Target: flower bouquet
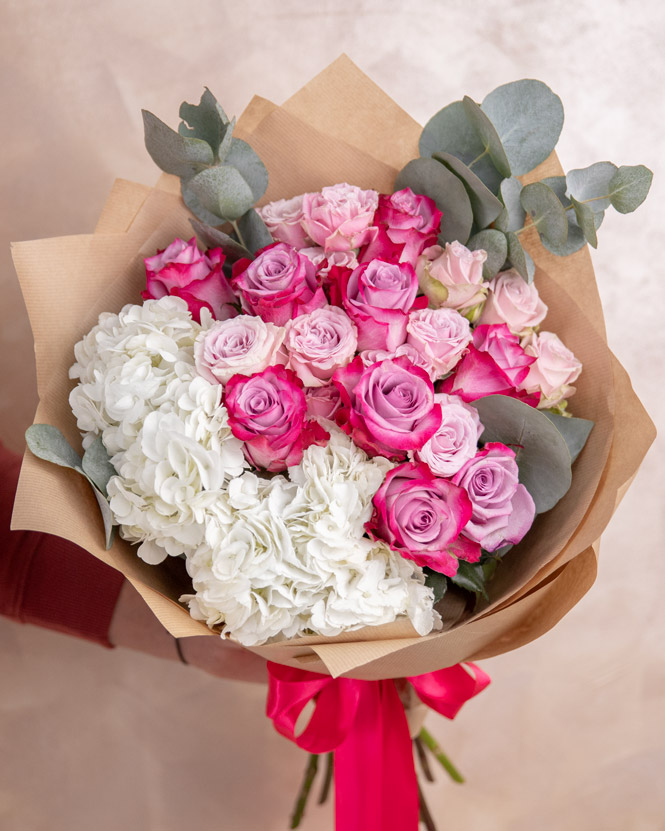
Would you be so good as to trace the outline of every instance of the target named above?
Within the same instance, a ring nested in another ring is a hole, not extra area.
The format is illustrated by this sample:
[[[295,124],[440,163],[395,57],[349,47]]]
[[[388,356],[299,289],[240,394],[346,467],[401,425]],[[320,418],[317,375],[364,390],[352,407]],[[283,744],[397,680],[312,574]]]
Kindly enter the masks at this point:
[[[182,104],[179,132],[145,112],[146,147],[165,174],[154,188],[117,181],[93,235],[15,244],[14,257],[35,336],[40,401],[21,475],[13,524],[69,538],[125,574],[173,636],[215,634],[233,638],[271,661],[268,712],[279,730],[315,755],[334,751],[339,828],[416,828],[419,808],[408,725],[415,698],[451,718],[489,679],[469,661],[514,649],[546,632],[579,600],[594,580],[599,537],[653,438],[653,427],[606,343],[602,313],[587,250],[609,205],[627,213],[644,201],[651,179],[648,169],[601,163],[563,175],[553,151],[564,121],[560,100],[540,81],[521,81],[498,88],[480,106],[467,97],[444,108],[422,129],[347,59],[342,57],[281,107],[256,97],[236,124],[207,90],[198,105]],[[312,698],[317,708],[304,731],[296,733],[297,717]]]

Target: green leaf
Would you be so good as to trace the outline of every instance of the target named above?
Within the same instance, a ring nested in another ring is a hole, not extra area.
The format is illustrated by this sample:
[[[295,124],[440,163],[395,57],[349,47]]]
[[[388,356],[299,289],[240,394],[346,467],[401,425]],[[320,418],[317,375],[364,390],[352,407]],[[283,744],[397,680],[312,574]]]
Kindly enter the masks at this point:
[[[567,196],[572,196],[579,202],[586,202],[594,213],[602,212],[610,206],[610,183],[618,168],[612,162],[598,162],[586,168],[570,170],[566,175]]]
[[[476,131],[469,122],[462,101],[456,101],[436,113],[425,126],[421,135],[419,146],[421,156],[426,158],[436,153],[446,153],[455,156],[471,169],[494,194],[498,193],[502,177],[496,169]]]
[[[456,157],[449,153],[441,151],[432,155],[435,159],[443,164],[463,182],[471,203],[475,224],[480,228],[484,228],[494,221],[502,211],[502,203],[468,167]]]
[[[505,178],[511,177],[511,169],[509,161],[496,129],[490,120],[480,107],[468,96],[464,96],[463,104],[467,118],[480,138],[484,149],[489,155],[498,172]]]
[[[52,425],[44,424],[34,424],[26,430],[25,436],[27,445],[31,452],[37,457],[57,465],[70,468],[82,473],[82,460],[78,453],[73,449],[60,430]]]
[[[224,220],[219,216],[205,209],[202,204],[197,195],[190,189],[187,181],[181,179],[181,194],[184,202],[188,209],[207,226],[215,226],[223,223]]]
[[[234,262],[240,259],[245,258],[253,259],[252,253],[239,243],[227,234],[213,227],[193,219],[189,220],[199,240],[208,248],[220,247],[230,262]]]
[[[182,136],[148,111],[143,110],[145,145],[154,162],[165,172],[187,179],[191,178],[214,163],[214,154],[209,144],[199,139]]]
[[[434,604],[438,603],[446,593],[447,587],[447,580],[446,576],[428,567],[424,567],[423,571],[425,575],[425,585],[433,589],[434,597]]]
[[[254,197],[253,205],[262,197],[268,187],[268,172],[258,155],[249,144],[242,140],[234,138],[231,143],[231,147],[224,164],[234,167],[240,174],[249,187]]]
[[[499,230],[510,231],[515,231],[519,230],[524,226],[525,218],[525,211],[520,202],[520,195],[523,188],[521,182],[517,179],[513,177],[504,180],[501,184],[500,195],[507,212],[507,218],[506,227]]]
[[[573,206],[575,215],[577,222],[589,244],[596,249],[598,244],[595,223],[595,217],[594,212],[589,205],[578,202],[572,195],[570,198]]]
[[[526,488],[534,500],[537,514],[551,509],[569,489],[571,482],[571,458],[565,439],[546,415],[516,399],[499,395],[493,395],[475,401],[473,405],[478,411],[484,430],[480,442],[501,442],[515,451],[519,472],[519,480]]]
[[[247,213],[240,217],[237,224],[246,247],[250,250],[252,255],[255,255],[257,251],[273,243],[273,238],[259,214],[254,209],[250,209]]]
[[[576,459],[583,448],[594,425],[593,421],[580,418],[563,416],[547,411],[542,412],[556,427],[563,437],[566,442],[572,461]]]
[[[110,461],[108,453],[102,441],[101,436],[97,436],[93,442],[86,450],[83,456],[82,463],[82,468],[89,481],[106,497],[107,495],[107,485],[109,480],[112,476],[117,475],[116,471]]]
[[[530,216],[541,237],[557,244],[563,244],[567,238],[568,224],[565,212],[558,198],[552,189],[541,182],[537,182],[524,187],[520,194],[521,205]]]
[[[468,194],[462,182],[441,163],[431,158],[421,158],[410,161],[397,176],[394,187],[395,191],[409,187],[416,193],[432,198],[443,215],[439,240],[443,244],[457,240],[462,243],[467,242],[473,223],[473,214]]]
[[[187,191],[194,195],[203,209],[220,221],[234,221],[248,211],[254,204],[255,198],[251,188],[239,171],[234,167],[227,164],[222,164],[205,170],[198,174],[187,183]]]
[[[617,171],[610,182],[611,204],[617,211],[623,214],[630,213],[642,204],[649,192],[653,176],[652,171],[643,165],[635,166],[621,166]]]
[[[483,278],[490,281],[499,271],[505,262],[507,255],[507,243],[506,236],[500,231],[493,229],[486,229],[472,236],[467,243],[468,250],[484,250],[487,254],[487,259],[483,265]]]
[[[449,578],[453,583],[463,589],[479,594],[485,599],[489,599],[486,591],[483,567],[480,563],[472,564],[462,560],[458,560],[458,570],[455,576]]]
[[[111,549],[114,539],[116,529],[114,523],[114,518],[107,500],[94,486],[93,491],[97,500],[103,520],[105,535],[106,550]]]
[[[535,275],[535,263],[527,251],[523,249],[518,237],[514,232],[507,232],[506,237],[508,249],[508,259],[511,265],[523,278],[528,283],[532,283]]]
[[[562,129],[564,117],[563,107],[560,99],[547,85],[538,80],[525,79],[500,86],[486,96],[481,106],[498,133],[514,176],[524,175],[548,158],[556,145]]]
[[[562,244],[557,244],[545,239],[542,240],[544,246],[552,253],[558,256],[567,256],[581,249],[587,243],[583,232],[579,226],[573,210],[565,211],[568,224],[568,236],[566,242]],[[566,206],[570,204],[570,200],[566,194],[567,188],[565,176],[545,178],[542,182],[554,191],[562,204]],[[594,222],[596,229],[601,225],[604,216],[603,212],[594,213]]]
[[[179,114],[182,121],[178,130],[179,134],[185,137],[198,139],[207,142],[216,156],[229,124],[229,120],[224,111],[208,88],[206,87],[198,105],[193,105],[183,101],[180,107]]]

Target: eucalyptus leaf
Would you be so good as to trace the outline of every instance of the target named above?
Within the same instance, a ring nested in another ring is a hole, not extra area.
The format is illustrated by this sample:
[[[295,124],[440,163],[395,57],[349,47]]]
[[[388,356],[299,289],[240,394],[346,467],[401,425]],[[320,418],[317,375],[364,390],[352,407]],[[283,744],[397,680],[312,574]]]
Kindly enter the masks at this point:
[[[193,177],[214,163],[214,157],[213,150],[207,142],[197,138],[186,137],[173,130],[150,112],[143,110],[145,146],[154,162],[165,172],[186,179]]]
[[[249,211],[239,218],[237,225],[245,245],[250,251],[253,256],[257,251],[275,242],[270,232],[260,216],[254,209],[250,209]]]
[[[545,239],[541,240],[547,250],[558,256],[567,256],[581,249],[587,243],[583,232],[580,228],[573,210],[565,211],[568,224],[568,235],[565,243],[557,244]],[[541,182],[551,188],[556,194],[563,206],[570,205],[570,200],[566,194],[567,188],[565,176],[544,178]],[[603,212],[594,213],[594,223],[597,230],[600,226],[604,217]]]
[[[473,214],[468,194],[462,182],[441,163],[431,158],[421,158],[410,161],[397,176],[394,187],[396,191],[409,186],[415,193],[431,197],[443,215],[439,240],[443,244],[457,240],[462,243],[467,242],[473,223]]]
[[[255,201],[254,194],[249,184],[236,168],[228,164],[222,164],[205,170],[198,174],[187,183],[187,190],[195,196],[203,209],[218,218],[218,222],[226,220],[235,221],[252,207]]]
[[[446,153],[455,156],[467,166],[494,194],[498,193],[499,187],[503,177],[496,169],[485,149],[482,141],[468,119],[462,101],[455,101],[438,112],[428,121],[420,137],[419,150],[422,157],[429,157],[436,153]]]
[[[531,217],[541,237],[556,244],[564,244],[567,238],[568,226],[566,214],[560,201],[552,189],[541,182],[525,185],[520,194],[520,201],[522,206]]]
[[[652,171],[643,165],[635,166],[621,166],[617,171],[610,182],[611,204],[619,212],[623,214],[632,212],[645,200],[650,188],[653,177]]]
[[[488,599],[485,583],[485,579],[483,567],[480,563],[472,564],[462,560],[458,560],[458,570],[455,576],[449,578],[453,583],[461,588],[481,595],[484,599]]]
[[[478,411],[484,430],[480,442],[501,442],[515,451],[519,472],[519,479],[533,498],[537,513],[548,511],[559,501],[568,490],[572,481],[571,470],[571,458],[565,439],[549,418],[542,412],[516,399],[499,395],[493,395],[474,401],[473,405]]]
[[[480,107],[468,96],[464,96],[463,104],[467,118],[480,137],[484,149],[489,155],[498,172],[505,178],[511,177],[511,167],[500,138],[493,124]]]
[[[587,204],[581,203],[571,196],[571,201],[577,222],[587,241],[593,248],[597,248],[598,243],[595,224],[595,214],[591,207]]]
[[[199,240],[208,248],[220,247],[230,262],[234,262],[240,259],[245,258],[253,259],[252,253],[226,233],[208,225],[193,219],[189,220]]]
[[[447,587],[447,580],[446,576],[428,567],[424,567],[423,571],[425,575],[425,585],[433,589],[434,597],[434,604],[438,603],[446,593]]]
[[[513,232],[506,232],[506,237],[508,252],[507,256],[511,266],[520,274],[527,283],[532,283],[535,275],[535,263],[527,251],[523,248],[517,235]]]
[[[516,231],[521,229],[524,225],[526,213],[520,202],[520,195],[523,188],[521,182],[517,179],[513,177],[504,180],[501,184],[500,191],[500,195],[508,215],[507,220],[506,227],[499,230],[507,231]]]
[[[234,167],[240,174],[251,190],[254,198],[253,205],[264,195],[268,185],[268,172],[258,155],[248,143],[235,137],[231,143],[231,147],[224,164]]]
[[[487,259],[483,265],[483,278],[490,281],[499,271],[503,265],[507,256],[507,243],[506,236],[500,231],[493,229],[487,229],[477,233],[470,238],[467,243],[468,250],[484,250],[487,254]]]
[[[524,79],[500,86],[488,94],[482,103],[481,108],[495,127],[504,149],[514,176],[524,175],[548,158],[556,146],[563,125],[564,115],[562,103],[558,96],[543,82],[530,79]]]
[[[34,455],[44,460],[61,466],[70,468],[82,473],[82,460],[80,456],[71,446],[60,430],[52,425],[44,424],[34,424],[27,428],[25,435],[27,446]]]
[[[202,140],[208,143],[216,156],[230,121],[224,111],[208,88],[206,87],[197,106],[183,101],[180,107],[179,114],[182,122],[179,126],[178,132],[183,136]]]
[[[231,149],[233,140],[233,132],[235,128],[236,121],[235,116],[230,123],[226,126],[225,131],[217,152],[217,157],[220,162],[225,162]]]
[[[586,168],[580,169],[573,169],[566,174],[567,195],[573,197],[579,202],[586,202],[594,213],[602,212],[610,206],[610,183],[618,169],[613,163],[605,161],[596,163]]]
[[[184,202],[188,209],[200,220],[208,226],[215,226],[223,223],[224,219],[216,214],[204,208],[198,196],[190,189],[187,180],[181,180],[181,194]]]
[[[93,492],[98,503],[103,520],[105,535],[106,551],[111,548],[114,540],[116,529],[114,522],[114,518],[107,500],[103,494],[93,487]]]
[[[502,210],[502,203],[486,186],[479,177],[474,174],[465,164],[452,154],[441,151],[433,154],[433,158],[442,163],[461,180],[465,187],[471,203],[475,224],[480,228],[485,228],[497,218]]]
[[[110,461],[108,453],[102,441],[101,436],[97,436],[90,446],[86,450],[83,456],[82,463],[82,467],[83,471],[89,480],[101,493],[105,498],[107,495],[107,485],[109,480],[112,476],[116,475],[116,471]]]
[[[574,417],[567,417],[546,411],[542,412],[555,426],[561,434],[566,442],[573,463],[583,448],[594,426],[594,422],[590,420]]]

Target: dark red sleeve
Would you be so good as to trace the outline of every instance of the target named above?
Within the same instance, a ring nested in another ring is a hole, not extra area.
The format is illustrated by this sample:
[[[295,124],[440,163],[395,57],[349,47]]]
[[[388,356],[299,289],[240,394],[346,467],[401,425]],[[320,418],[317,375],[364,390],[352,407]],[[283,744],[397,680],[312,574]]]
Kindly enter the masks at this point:
[[[112,646],[107,636],[115,605],[124,580],[123,576],[75,544],[58,537],[31,531],[9,531],[10,520],[19,474],[21,459],[0,443],[0,614],[25,623],[30,623],[89,640],[108,647]]]

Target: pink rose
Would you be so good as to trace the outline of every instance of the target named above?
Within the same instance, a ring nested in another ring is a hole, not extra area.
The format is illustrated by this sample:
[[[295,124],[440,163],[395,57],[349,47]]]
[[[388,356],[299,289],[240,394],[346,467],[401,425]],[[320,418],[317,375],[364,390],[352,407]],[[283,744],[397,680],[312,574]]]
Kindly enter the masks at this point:
[[[511,332],[506,324],[493,324],[476,326],[473,335],[473,343],[478,350],[489,353],[496,363],[508,377],[513,387],[519,388],[529,371],[529,367],[534,363],[535,357],[526,354],[520,343],[519,338]]]
[[[538,292],[534,284],[529,284],[521,277],[517,271],[511,270],[499,273],[488,285],[490,291],[479,319],[479,324],[507,324],[511,331],[518,334],[531,327],[535,327],[542,322],[547,312],[547,306],[540,300]]]
[[[415,265],[417,259],[423,250],[436,242],[440,227],[442,213],[437,209],[433,200],[426,196],[415,194],[409,187],[389,195],[380,194],[374,222],[392,245],[389,258],[385,257],[387,245],[385,240],[381,240],[379,248],[375,249],[376,240],[364,251],[361,258],[363,262],[377,258],[405,262]]]
[[[284,345],[289,357],[289,366],[308,387],[322,386],[330,381],[336,369],[345,366],[354,358],[357,345],[357,329],[343,310],[333,306],[328,306],[298,317],[287,324]]]
[[[408,343],[403,343],[393,352],[389,352],[385,350],[364,350],[359,355],[365,368],[387,359],[393,359],[397,357],[406,357],[414,366],[418,366],[426,372],[433,382],[437,375],[437,371],[424,354],[412,345]]]
[[[472,503],[472,515],[462,533],[486,550],[492,552],[506,545],[520,542],[532,525],[535,515],[535,506],[532,498],[524,486],[519,483],[518,477],[519,473],[514,451],[499,442],[487,443],[451,480],[465,489]]]
[[[358,266],[358,262],[354,251],[331,251],[327,256],[323,248],[317,247],[301,249],[300,253],[305,255],[313,262],[316,267],[318,275],[324,278],[328,277],[332,269],[336,267],[352,270]]]
[[[370,242],[376,234],[376,229],[371,228],[378,203],[378,194],[372,190],[363,190],[354,186],[343,183],[329,187],[324,187],[320,193],[305,194],[303,200],[303,227],[313,241],[327,252],[355,249]]]
[[[147,288],[140,293],[144,299],[158,299],[167,295],[178,296],[185,300],[194,320],[199,324],[201,308],[207,308],[215,319],[224,320],[235,315],[237,311],[232,304],[236,303],[237,299],[221,269],[225,258],[220,248],[212,249],[203,254],[198,249],[194,236],[186,243],[178,238],[165,249],[144,260],[147,279]]]
[[[408,263],[392,264],[377,260],[363,264],[350,273],[342,272],[341,297],[344,308],[358,328],[358,350],[383,349],[392,352],[406,340],[407,325],[411,308],[423,308],[427,302],[426,297],[417,298],[418,284],[414,269]]]
[[[341,398],[339,390],[332,384],[328,384],[324,386],[314,387],[306,387],[304,390],[307,408],[307,419],[321,419],[334,420],[334,417],[341,404]]]
[[[459,536],[471,516],[471,503],[465,491],[448,480],[436,477],[424,463],[406,463],[389,471],[383,483],[373,498],[374,513],[366,528],[371,538],[386,541],[392,549],[421,566],[426,566],[453,578],[458,571],[458,558],[477,563],[481,554],[480,547]]]
[[[206,331],[201,332],[196,339],[194,346],[195,365],[198,373],[212,384],[224,384],[235,374],[250,375],[260,372],[273,364],[287,364],[287,357],[282,345],[286,330],[255,316],[241,315],[232,319],[215,323]]]
[[[228,411],[229,422],[233,435],[244,441],[244,452],[248,461],[256,467],[271,472],[283,471],[290,466],[299,464],[304,450],[312,444],[324,445],[331,436],[314,421],[307,421],[305,396],[300,382],[295,374],[281,366],[272,366],[253,376],[235,375],[226,383],[224,403]]]
[[[459,242],[447,243],[444,249],[437,245],[427,248],[418,259],[416,269],[421,289],[428,297],[434,307],[442,306],[454,309],[463,313],[484,302],[487,291],[487,284],[483,283],[483,265],[487,258],[486,252],[482,250],[471,251]]]
[[[286,243],[297,249],[307,248],[311,243],[302,225],[303,213],[303,195],[299,195],[289,200],[282,199],[269,203],[261,208],[256,209],[273,237],[276,241]]]
[[[337,422],[356,444],[372,456],[383,455],[389,458],[404,459],[407,450],[417,450],[435,433],[441,422],[441,406],[435,403],[432,383],[426,373],[402,357],[377,363],[366,369],[362,367],[362,360],[358,357],[346,367],[338,370],[332,380],[341,392],[342,406],[336,415]]]
[[[327,304],[323,291],[317,282],[315,268],[310,260],[285,243],[276,243],[261,250],[253,261],[242,259],[233,264],[232,285],[241,296],[243,309],[249,314],[260,316],[266,321],[282,326],[299,315],[308,313]]]
[[[442,309],[424,309],[412,311],[409,316],[407,327],[407,342],[424,354],[426,358],[434,367],[439,377],[451,370],[460,360],[472,338],[469,321],[453,309],[440,308]]]
[[[475,456],[478,449],[478,441],[484,429],[481,423],[477,410],[456,396],[437,394],[434,400],[442,405],[442,422],[435,434],[415,455],[416,459],[426,463],[434,474],[444,477],[451,476],[459,471],[463,465]]]
[[[453,374],[444,379],[439,386],[439,392],[458,396],[468,403],[489,395],[504,395],[516,398],[531,406],[537,407],[540,397],[539,393],[529,393],[516,389],[506,372],[499,366],[489,352],[483,352],[470,345],[465,355],[457,365]]]
[[[529,368],[522,385],[524,389],[530,392],[541,392],[539,408],[549,408],[555,406],[571,396],[576,390],[571,384],[577,380],[582,370],[582,364],[553,332],[541,332],[537,334],[533,333],[523,340],[526,354],[533,357],[534,361]]]

